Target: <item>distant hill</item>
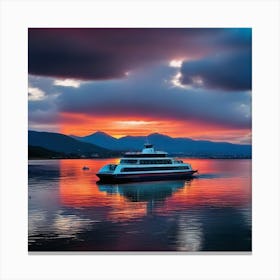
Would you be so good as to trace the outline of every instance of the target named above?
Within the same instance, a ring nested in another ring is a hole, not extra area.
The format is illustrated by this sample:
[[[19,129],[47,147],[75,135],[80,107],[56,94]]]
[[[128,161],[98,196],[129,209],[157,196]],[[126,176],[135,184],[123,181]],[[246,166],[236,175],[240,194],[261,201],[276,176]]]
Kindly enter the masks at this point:
[[[173,138],[169,136],[156,133],[145,136],[127,136],[117,139],[103,132],[97,132],[84,137],[74,137],[80,141],[97,145],[104,148],[119,151],[132,151],[141,150],[144,144],[147,140],[154,145],[156,149],[165,151],[174,155],[180,155],[210,157],[251,157],[251,145],[243,145],[224,142],[218,142],[195,140],[188,138]]]
[[[56,152],[61,153],[75,157],[75,156],[96,157],[108,157],[115,156],[119,155],[119,152],[115,152],[105,148],[97,146],[98,145],[82,142],[77,140],[63,134],[46,132],[28,131],[28,145],[33,146],[40,147],[51,151],[52,152]]]
[[[59,158],[63,158],[67,156],[63,153],[52,151],[41,147],[28,145],[28,158],[31,159],[44,159]]]
[[[71,135],[74,139],[88,143],[94,144],[108,149],[117,150],[118,144],[118,139],[115,138],[103,132],[102,132],[99,131],[84,137],[80,137]]]

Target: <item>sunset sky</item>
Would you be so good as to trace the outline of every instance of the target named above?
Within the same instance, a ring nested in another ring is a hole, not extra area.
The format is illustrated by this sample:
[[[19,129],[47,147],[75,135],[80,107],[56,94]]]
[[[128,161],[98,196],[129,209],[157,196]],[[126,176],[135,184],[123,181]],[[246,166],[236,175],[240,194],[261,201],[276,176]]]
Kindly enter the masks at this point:
[[[251,143],[251,100],[252,78],[251,62],[252,50],[252,30],[248,28],[213,28],[134,29],[104,29],[100,28],[84,29],[50,29],[30,28],[28,34],[28,79],[29,130],[48,131],[84,136],[97,131],[103,131],[117,138],[127,135],[146,135],[156,132],[176,137],[185,137],[216,141],[226,141],[234,143]]]

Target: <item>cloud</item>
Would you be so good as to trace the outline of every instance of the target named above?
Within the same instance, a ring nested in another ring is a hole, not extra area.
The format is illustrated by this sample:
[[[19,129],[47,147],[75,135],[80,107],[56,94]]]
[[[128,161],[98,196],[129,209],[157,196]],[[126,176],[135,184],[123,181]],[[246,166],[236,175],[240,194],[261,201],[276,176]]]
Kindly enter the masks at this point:
[[[81,113],[96,116],[121,116],[125,117],[134,116],[144,116],[153,119],[194,120],[242,128],[249,128],[251,125],[251,96],[248,92],[242,91],[236,91],[235,94],[229,94],[225,91],[208,90],[197,88],[190,88],[170,87],[169,84],[164,82],[169,79],[178,70],[167,66],[158,66],[139,74],[132,75],[131,79],[118,81],[86,83],[78,89],[72,88],[64,88],[62,93],[57,97],[57,105],[60,111],[71,113]]]
[[[207,88],[229,90],[251,90],[252,82],[252,66],[251,51],[246,51],[239,52],[218,53],[214,56],[203,58],[198,60],[188,61],[184,62],[181,69],[181,78],[180,80],[182,84],[196,87],[199,86]]]
[[[233,28],[226,29],[218,28],[189,28],[146,28],[104,28],[61,28],[30,28],[28,40],[28,58],[29,74],[53,77],[62,79],[95,80],[118,79],[126,77],[126,73],[131,71],[154,63],[173,60],[178,61],[188,58],[200,58],[215,52],[227,50],[234,51],[250,47],[251,33],[251,29],[243,28],[239,29]]]
[[[45,92],[38,88],[34,87],[29,87],[28,90],[28,100],[33,101],[37,101],[45,99]]]
[[[29,129],[36,129],[40,128],[51,132],[54,127],[57,132],[57,125],[59,122],[59,112],[57,106],[57,98],[61,92],[58,91],[56,86],[53,85],[54,81],[52,78],[45,78],[29,75],[28,80],[29,85],[28,90],[29,99],[28,106],[28,113]]]
[[[54,85],[58,86],[71,87],[77,88],[80,87],[81,81],[72,79],[58,79],[54,81]]]
[[[169,64],[170,67],[179,68],[181,68],[183,61],[181,60],[177,60],[173,59],[175,60],[171,60]]]
[[[152,126],[156,127],[162,122],[177,122],[184,132],[184,125],[189,124],[189,130],[197,124],[209,128],[207,134],[211,134],[211,127],[220,127],[222,131],[228,130],[228,137],[241,139],[243,132],[237,135],[236,131],[249,131],[251,127],[251,29],[244,28],[216,29],[70,29],[44,29],[30,28],[29,33],[29,86],[31,90],[29,102],[29,124],[31,128],[57,129],[59,124],[66,123],[65,116],[72,117],[67,123],[79,122],[81,117],[90,126],[103,119],[118,121],[113,125]]]

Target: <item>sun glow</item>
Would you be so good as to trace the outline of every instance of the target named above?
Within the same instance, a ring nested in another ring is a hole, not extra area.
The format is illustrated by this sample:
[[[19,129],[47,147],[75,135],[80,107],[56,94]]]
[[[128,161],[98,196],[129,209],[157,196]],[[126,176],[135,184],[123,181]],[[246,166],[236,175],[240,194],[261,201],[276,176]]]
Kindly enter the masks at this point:
[[[172,67],[177,68],[181,68],[183,61],[181,60],[172,60],[169,62],[169,66]]]
[[[115,121],[115,124],[119,126],[136,126],[151,125],[155,125],[159,123],[155,121],[148,121],[138,120],[140,121],[130,120],[132,121],[128,120],[130,121]]]
[[[225,127],[214,124],[205,123],[192,120],[178,121],[180,120],[152,119],[154,120],[149,119],[133,117],[129,118],[125,117],[112,117],[90,116],[82,114],[78,114],[62,113],[60,121],[60,133],[68,135],[86,136],[97,131],[102,131],[116,138],[120,138],[126,136],[145,136],[154,133],[158,133],[168,135],[172,137],[185,137],[200,140],[223,141],[228,141],[234,143],[250,143],[251,136],[250,133],[250,129],[238,129]]]

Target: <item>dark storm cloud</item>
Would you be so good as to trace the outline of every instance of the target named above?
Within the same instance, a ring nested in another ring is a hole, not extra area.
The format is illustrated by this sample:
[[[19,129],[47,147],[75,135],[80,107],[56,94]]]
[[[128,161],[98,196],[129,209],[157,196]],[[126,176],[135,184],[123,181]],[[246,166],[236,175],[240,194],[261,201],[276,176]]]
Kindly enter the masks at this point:
[[[153,119],[184,120],[200,121],[235,128],[251,128],[251,29],[222,29],[217,29],[29,29],[29,77],[30,87],[35,91],[34,98],[39,94],[38,100],[29,100],[29,120],[31,124],[38,125],[56,124],[60,122],[61,113],[76,113],[94,117],[99,116],[125,117],[142,116]],[[58,78],[66,78],[84,80],[75,88],[58,82]],[[174,59],[185,60],[181,68],[173,68],[168,66],[168,62]],[[181,81],[184,86],[170,82],[181,72]],[[40,97],[38,90],[44,91],[44,95]],[[129,70],[129,76],[124,75]],[[203,83],[198,84],[199,78]]]
[[[168,83],[161,82],[171,76],[171,70],[175,74],[176,70],[165,67],[157,67],[148,69],[142,76],[137,74],[126,81],[118,81],[96,82],[84,84],[78,89],[74,88],[65,88],[57,100],[57,105],[60,111],[71,113],[80,113],[95,116],[117,116],[121,117],[142,116],[159,119],[190,120],[196,120],[223,125],[236,128],[249,128],[251,125],[251,117],[250,106],[251,96],[249,92],[236,91],[235,94],[229,94],[224,91],[214,91],[202,89],[185,89],[173,87]]]
[[[251,90],[252,62],[250,49],[244,51],[231,52],[223,53],[218,53],[213,56],[204,58],[197,60],[184,62],[181,69],[181,75],[182,73],[181,81],[183,84],[188,85],[197,86],[197,79],[203,80],[200,86],[208,88],[220,89],[229,90]]]
[[[250,47],[251,33],[251,29],[219,29],[201,29],[197,28],[191,29],[176,28],[172,29],[109,29],[52,29],[30,28],[29,33],[28,58],[30,74],[64,78],[73,78],[85,80],[112,79],[124,77],[126,72],[145,65],[149,63],[183,57],[193,57],[198,58],[220,50],[223,51],[228,50],[232,51]]]

